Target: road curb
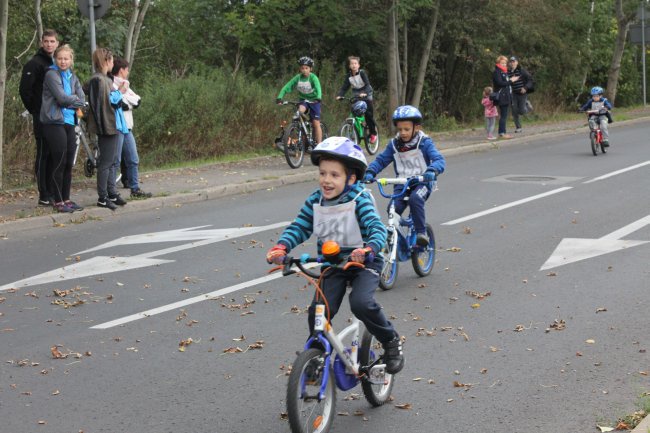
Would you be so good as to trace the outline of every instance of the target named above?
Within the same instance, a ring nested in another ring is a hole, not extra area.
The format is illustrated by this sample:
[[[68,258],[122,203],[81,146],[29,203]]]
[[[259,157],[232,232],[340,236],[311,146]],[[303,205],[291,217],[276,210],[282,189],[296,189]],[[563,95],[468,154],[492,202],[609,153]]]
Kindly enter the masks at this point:
[[[648,415],[630,432],[633,433],[646,433],[650,432],[650,415]]]

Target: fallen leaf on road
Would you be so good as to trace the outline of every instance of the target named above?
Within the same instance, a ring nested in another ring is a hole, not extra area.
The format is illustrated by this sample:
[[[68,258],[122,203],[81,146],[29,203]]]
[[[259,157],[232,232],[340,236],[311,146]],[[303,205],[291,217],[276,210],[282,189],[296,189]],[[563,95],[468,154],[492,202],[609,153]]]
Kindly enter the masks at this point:
[[[465,291],[466,295],[468,295],[477,298],[475,299],[481,300],[491,295],[491,292],[484,292],[484,293],[473,291]]]
[[[60,351],[57,346],[52,346],[51,349],[51,353],[54,359],[62,359],[67,358],[68,355],[61,352]]]
[[[258,349],[262,349],[264,346],[264,342],[263,340],[259,340],[254,343],[249,345],[247,349],[248,350]]]
[[[480,303],[475,303],[471,305],[471,308],[476,309],[480,308]]]
[[[449,248],[445,251],[454,252],[460,252],[461,250],[461,248],[457,247],[451,247],[453,248]]]
[[[600,307],[596,309],[596,313],[602,312],[606,312],[607,310],[607,309],[603,307]]]
[[[179,343],[179,351],[184,352],[186,347],[193,343],[193,339],[190,337],[185,340],[181,340]]]
[[[231,347],[226,349],[225,350],[224,348],[223,353],[240,353],[244,351],[241,348],[237,347]]]
[[[409,403],[405,403],[403,404],[395,404],[395,407],[399,409],[403,409],[408,410],[412,409],[412,405]]]
[[[246,338],[243,334],[238,338],[234,338],[231,340],[236,341],[242,341],[246,340]]]
[[[609,432],[614,431],[614,428],[606,426],[602,426],[597,424],[597,428],[599,428],[601,433],[604,432]]]
[[[595,340],[593,339],[587,339],[585,342],[585,343],[590,344],[595,344]]]

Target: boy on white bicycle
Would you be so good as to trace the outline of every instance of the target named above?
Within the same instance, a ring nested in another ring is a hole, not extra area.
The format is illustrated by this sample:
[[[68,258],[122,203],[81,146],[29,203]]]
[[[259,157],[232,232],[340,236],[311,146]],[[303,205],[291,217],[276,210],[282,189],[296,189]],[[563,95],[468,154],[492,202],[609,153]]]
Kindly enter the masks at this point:
[[[314,233],[317,237],[318,254],[322,256],[322,246],[325,241],[337,241],[341,247],[341,254],[350,254],[350,261],[366,264],[364,268],[353,267],[347,270],[336,268],[328,269],[320,284],[329,309],[330,320],[337,313],[349,283],[352,288],[349,299],[352,312],[382,344],[385,350],[384,358],[387,373],[396,374],[403,368],[404,361],[401,341],[391,322],[387,320],[380,305],[375,301],[374,297],[384,259],[379,254],[386,241],[386,230],[377,212],[371,195],[358,181],[363,178],[367,163],[361,148],[345,137],[330,137],[318,145],[311,154],[312,163],[319,166],[319,189],[309,196],[295,220],[284,230],[277,244],[268,251],[266,258],[268,263],[281,264],[288,252],[308,239]],[[316,297],[309,308],[309,326],[311,335],[314,328]]]

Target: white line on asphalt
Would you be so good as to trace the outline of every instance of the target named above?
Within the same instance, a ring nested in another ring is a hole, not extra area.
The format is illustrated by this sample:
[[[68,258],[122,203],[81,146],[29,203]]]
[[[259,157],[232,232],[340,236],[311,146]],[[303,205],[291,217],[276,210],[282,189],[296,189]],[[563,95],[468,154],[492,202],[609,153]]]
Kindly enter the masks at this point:
[[[106,329],[118,326],[141,319],[145,318],[189,305],[208,300],[213,300],[218,297],[227,294],[283,277],[281,272],[275,273],[245,282],[204,294],[145,311],[107,322],[90,327],[90,329]],[[310,268],[321,265],[315,263],[304,265],[305,268]]]
[[[642,163],[641,163],[622,169],[603,175],[587,181],[583,182],[583,184],[587,184],[598,181],[606,179],[610,177],[630,171],[650,164],[650,161],[646,161]]]
[[[519,205],[565,191],[572,189],[574,187],[563,187],[533,196],[529,197],[509,203],[504,204],[484,211],[473,214],[457,219],[440,224],[443,225],[453,225],[477,218]]]

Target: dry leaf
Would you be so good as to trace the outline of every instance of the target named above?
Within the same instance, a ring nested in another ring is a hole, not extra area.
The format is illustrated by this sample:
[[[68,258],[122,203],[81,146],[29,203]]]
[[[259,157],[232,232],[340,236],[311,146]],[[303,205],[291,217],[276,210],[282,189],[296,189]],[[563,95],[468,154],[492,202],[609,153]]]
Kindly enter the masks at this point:
[[[412,405],[409,403],[406,403],[402,404],[395,404],[395,407],[401,409],[409,410],[412,409]]]
[[[606,312],[607,310],[607,309],[603,307],[600,307],[596,309],[596,313],[602,312]]]
[[[597,428],[599,428],[601,433],[604,432],[609,432],[614,431],[614,428],[605,426],[602,426],[597,424]]]
[[[471,305],[471,308],[476,309],[478,309],[480,307],[480,303],[475,303]]]
[[[52,346],[51,349],[51,353],[54,359],[63,359],[67,357],[69,355],[61,353],[59,350],[57,346]]]
[[[242,341],[246,340],[246,338],[243,334],[238,338],[234,338],[231,340],[236,341]]]
[[[241,348],[237,347],[231,347],[226,349],[225,350],[224,348],[223,353],[240,353],[244,351]]]
[[[191,337],[185,340],[181,340],[179,343],[179,351],[184,352],[186,347],[193,343],[193,339]]]
[[[595,344],[595,340],[593,339],[589,339],[585,341],[585,343],[590,344]]]

